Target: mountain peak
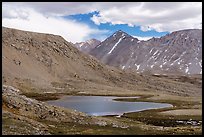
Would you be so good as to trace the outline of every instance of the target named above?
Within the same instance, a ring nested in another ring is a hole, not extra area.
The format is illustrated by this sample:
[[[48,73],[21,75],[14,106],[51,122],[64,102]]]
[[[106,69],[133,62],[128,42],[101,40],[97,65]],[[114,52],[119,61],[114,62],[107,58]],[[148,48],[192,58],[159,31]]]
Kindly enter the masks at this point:
[[[118,32],[125,32],[121,30],[117,30],[119,31],[115,31]]]
[[[114,34],[118,34],[123,33],[129,35],[127,33],[121,30],[116,31]]]
[[[98,42],[100,43],[100,41],[94,38],[90,39],[86,41],[87,43]]]
[[[102,42],[96,39],[92,38],[93,39],[90,39],[84,42],[75,43],[74,46],[77,48],[81,51],[87,53],[88,52],[92,49],[96,47],[97,45],[101,43]]]
[[[132,37],[132,36],[121,30],[116,31],[112,36],[115,37]]]
[[[87,40],[86,43],[88,43],[90,45],[98,45],[101,41],[98,40],[93,38],[94,39]]]

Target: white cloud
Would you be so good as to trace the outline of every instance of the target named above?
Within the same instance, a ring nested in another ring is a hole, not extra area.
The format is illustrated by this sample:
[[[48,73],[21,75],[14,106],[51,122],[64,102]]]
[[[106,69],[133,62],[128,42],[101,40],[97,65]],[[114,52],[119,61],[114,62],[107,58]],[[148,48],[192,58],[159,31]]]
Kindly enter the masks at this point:
[[[98,11],[100,15],[93,15],[92,20],[98,25],[102,23],[121,24],[127,24],[132,27],[133,26],[140,26],[141,30],[146,31],[151,30],[155,30],[159,32],[168,31],[170,32],[183,29],[189,29],[202,28],[202,2],[127,2],[129,3],[121,2],[12,2],[7,3],[2,3],[2,21],[3,25],[12,27],[17,27],[20,29],[31,29],[36,31],[47,32],[61,35],[68,40],[75,42],[76,41],[82,41],[88,38],[92,34],[105,34],[105,33],[84,24],[76,22],[69,20],[64,20],[58,16],[64,16],[77,14],[82,13],[89,13],[94,11]],[[36,20],[32,19],[31,17],[35,18]],[[34,12],[29,12],[32,10]]]
[[[136,4],[132,3],[125,8],[122,6],[113,7],[106,9],[105,8],[100,10],[100,14],[98,15],[93,16],[92,20],[97,24],[103,23],[120,24],[127,24],[130,26],[134,25],[136,26],[140,26],[142,31],[155,30],[159,32],[166,31],[172,32],[177,30],[186,29],[201,28],[202,18],[202,3],[200,2],[179,2],[181,3],[176,2],[172,2],[168,3],[164,2],[159,2],[153,3],[149,2],[145,2],[145,3]]]
[[[63,37],[68,41],[70,41],[74,43],[84,41],[91,38],[90,36],[94,34],[95,35],[105,35],[103,34],[107,31],[103,30],[94,29],[87,25],[82,23],[77,22],[72,20],[68,20],[61,17],[53,16],[49,16],[47,17],[40,13],[30,8],[21,7],[17,7],[13,5],[3,5],[2,24],[2,26],[6,27],[13,28],[30,31],[37,32],[53,34],[60,35]]]
[[[18,18],[27,19],[29,14],[28,13],[25,9],[19,9],[12,7],[12,9],[9,9],[9,6],[5,5],[4,5],[2,9],[2,18]]]
[[[2,6],[10,6],[22,8],[26,8],[25,7],[35,10],[35,11],[47,16],[51,16],[55,15],[56,16],[67,15],[83,13],[88,13],[95,10],[95,7],[93,10],[89,7],[92,7],[90,3],[84,2],[3,2]]]

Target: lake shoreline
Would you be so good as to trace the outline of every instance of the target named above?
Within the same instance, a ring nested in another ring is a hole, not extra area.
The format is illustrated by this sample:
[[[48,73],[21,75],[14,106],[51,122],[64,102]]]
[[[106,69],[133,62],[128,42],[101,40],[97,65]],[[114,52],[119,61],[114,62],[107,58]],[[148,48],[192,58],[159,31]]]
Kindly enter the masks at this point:
[[[151,102],[164,102],[172,104],[174,106],[171,108],[167,108],[147,110],[139,112],[126,113],[120,117],[116,116],[87,116],[83,113],[79,113],[85,116],[88,121],[84,123],[80,120],[75,122],[70,122],[68,123],[64,121],[52,121],[56,118],[50,120],[42,119],[36,119],[36,121],[48,126],[47,131],[52,134],[132,134],[137,135],[146,134],[159,135],[180,134],[190,135],[191,134],[195,134],[199,135],[202,134],[202,115],[164,115],[160,113],[164,112],[168,112],[174,110],[191,109],[195,109],[202,110],[202,101],[195,97],[183,97],[175,96],[164,94],[156,95],[158,94],[143,93],[137,94],[137,92],[133,94],[125,94],[126,96],[140,96],[140,98],[122,98],[116,101],[123,101],[138,102],[142,101]],[[54,97],[58,96],[58,98],[68,94],[59,93],[61,94],[54,94],[48,93],[37,94],[37,96],[24,96],[26,92],[21,92],[22,96],[29,98],[29,100],[33,100],[33,98],[39,99],[39,95],[47,100],[51,97],[57,99]],[[4,103],[3,119],[5,132],[6,125],[14,123],[18,125],[17,121],[11,117],[8,119],[7,113],[11,111],[11,108],[7,108],[8,106]],[[99,125],[88,125],[91,119],[98,121],[105,120],[106,122],[99,123]],[[78,114],[79,112],[68,109],[64,109],[65,110],[73,111],[73,118],[78,120]],[[43,105],[50,106],[44,101],[40,101]],[[12,112],[17,111],[17,117],[19,112],[15,108],[12,108]],[[62,109],[61,107],[53,107],[57,110]],[[20,113],[20,115],[28,113],[26,111]],[[35,92],[29,94],[32,95],[36,95]],[[74,93],[70,95],[77,95],[77,93]],[[98,94],[91,94],[95,96],[98,96]],[[14,120],[13,122],[9,122],[10,120]],[[112,92],[111,95],[116,94]],[[82,96],[85,96],[84,92]],[[120,98],[122,94],[119,94]],[[25,119],[20,117],[19,119]],[[27,124],[22,122],[21,124]],[[99,95],[104,95],[103,93]],[[106,123],[109,121],[109,124]]]
[[[128,97],[106,96],[79,96],[73,95],[75,96],[71,96],[65,95],[67,96],[62,96],[60,99],[56,100],[46,101],[46,103],[53,105],[59,106],[60,107],[64,107],[70,109],[72,109],[86,113],[89,115],[99,116],[112,115],[122,115],[125,113],[138,112],[146,110],[154,109],[158,109],[165,108],[173,107],[173,105],[165,103],[160,103],[139,101],[135,102],[131,101],[121,101],[119,100],[130,99],[137,99],[141,97],[137,96],[132,97]],[[103,110],[98,109],[100,108],[101,106]]]

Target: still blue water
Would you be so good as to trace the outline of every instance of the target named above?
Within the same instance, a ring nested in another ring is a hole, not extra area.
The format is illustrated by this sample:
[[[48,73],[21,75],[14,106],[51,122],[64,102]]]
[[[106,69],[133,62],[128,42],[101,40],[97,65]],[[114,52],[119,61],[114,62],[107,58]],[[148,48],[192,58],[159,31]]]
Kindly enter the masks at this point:
[[[132,112],[136,112],[144,110],[161,108],[170,107],[173,105],[164,103],[144,102],[132,102],[116,101],[112,99],[121,98],[127,98],[127,97],[123,97],[105,96],[65,96],[58,100],[47,101],[48,104],[54,105],[71,109],[77,110],[85,113],[89,115],[99,116],[110,115],[122,115],[123,113]],[[139,98],[137,97],[128,97],[129,98]]]

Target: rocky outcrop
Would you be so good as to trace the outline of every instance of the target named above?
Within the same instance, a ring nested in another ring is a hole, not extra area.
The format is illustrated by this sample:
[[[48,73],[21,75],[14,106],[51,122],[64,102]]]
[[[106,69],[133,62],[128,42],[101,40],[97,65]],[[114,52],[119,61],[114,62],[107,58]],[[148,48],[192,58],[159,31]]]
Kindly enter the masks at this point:
[[[23,96],[21,91],[11,86],[3,85],[2,94],[2,102],[3,110],[2,108],[3,114],[3,124],[2,122],[3,128],[3,134],[7,134],[5,135],[12,134],[17,134],[15,135],[24,134],[32,134],[39,135],[50,134],[50,130],[49,127],[55,128],[58,125],[51,125],[46,123],[69,123],[81,125],[87,126],[85,125],[106,126],[111,126],[115,125],[120,128],[123,128],[128,126],[121,123],[117,123],[119,122],[112,123],[112,121],[105,118],[98,118],[86,115],[85,113],[79,112],[75,110],[67,109],[55,106],[50,105],[44,102],[38,101],[34,99],[29,98],[24,95]],[[17,126],[21,125],[21,127]]]
[[[73,110],[70,110],[57,107],[50,105],[44,102],[38,101],[34,99],[29,98],[24,95],[21,95],[21,92],[17,89],[11,86],[9,86],[3,85],[3,91],[2,89],[3,94],[2,95],[3,105],[9,110],[13,110],[17,113],[15,114],[20,114],[25,117],[32,118],[47,120],[51,121],[78,122],[79,120],[84,123],[86,123],[85,119],[86,115],[83,113],[77,112]],[[75,117],[78,116],[77,118]]]

